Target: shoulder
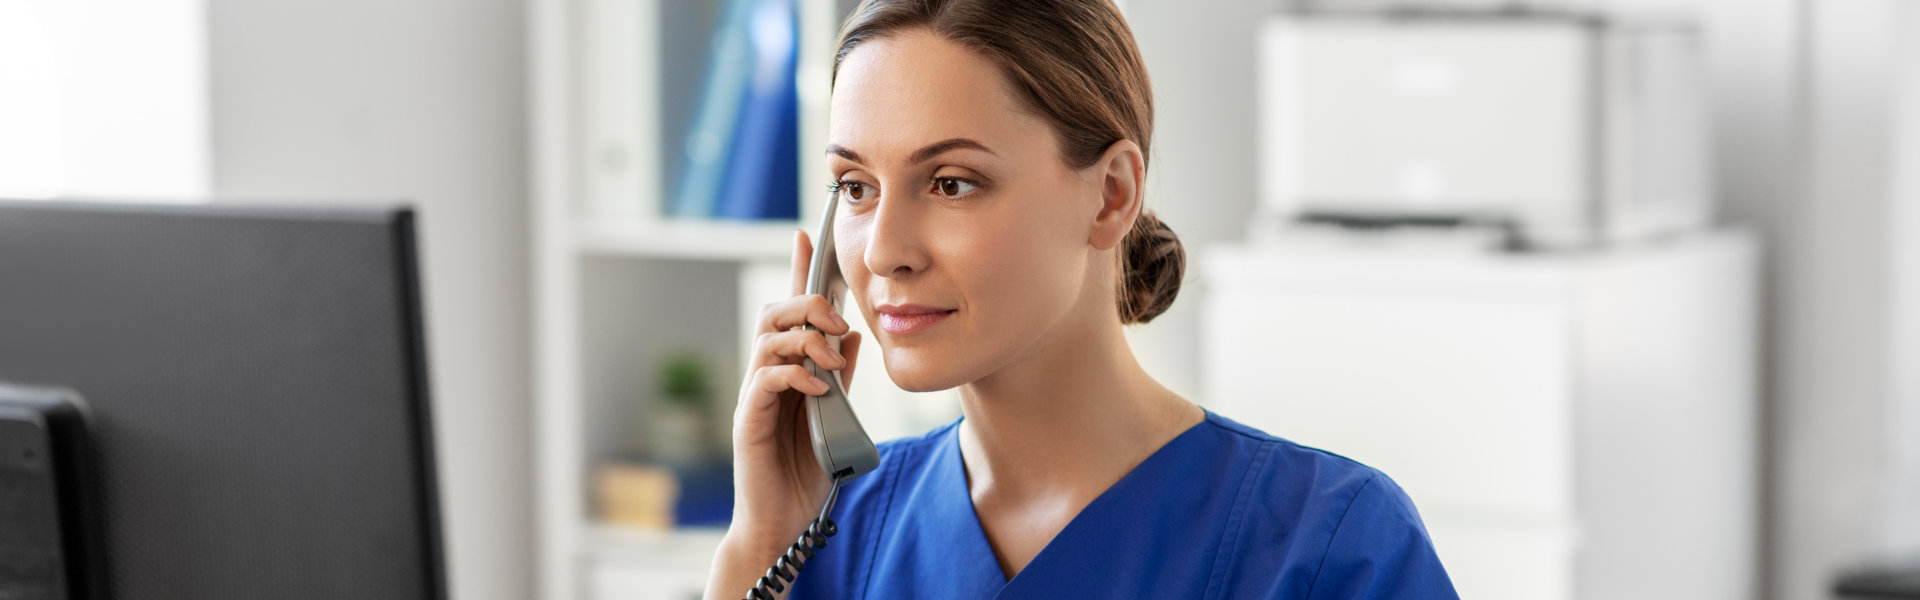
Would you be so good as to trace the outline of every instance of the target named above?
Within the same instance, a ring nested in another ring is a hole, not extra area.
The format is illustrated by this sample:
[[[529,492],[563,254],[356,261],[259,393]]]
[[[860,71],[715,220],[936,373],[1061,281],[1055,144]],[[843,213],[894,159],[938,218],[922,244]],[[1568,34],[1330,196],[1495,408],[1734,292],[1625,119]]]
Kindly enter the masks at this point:
[[[1417,526],[1420,520],[1411,499],[1389,476],[1377,469],[1341,455],[1288,440],[1210,412],[1203,427],[1210,427],[1222,458],[1246,464],[1237,494],[1245,506],[1245,527],[1284,530],[1299,538],[1301,533],[1332,533],[1350,511],[1358,518],[1390,517]]]
[[[1279,580],[1258,581],[1256,585],[1295,596],[1338,598],[1453,597],[1452,586],[1440,564],[1413,500],[1391,477],[1377,469],[1341,455],[1290,441],[1213,414],[1209,416],[1220,428],[1257,445],[1260,449],[1249,469],[1239,499],[1246,508],[1236,538],[1237,553],[1246,563],[1236,570],[1278,574]]]
[[[1405,494],[1381,471],[1336,453],[1294,442],[1209,412],[1208,423],[1234,440],[1239,452],[1253,452],[1252,461],[1245,486],[1277,509],[1288,508],[1342,511],[1360,497],[1362,492],[1380,482],[1383,490],[1399,494],[1404,500]],[[1405,504],[1411,510],[1411,500]]]

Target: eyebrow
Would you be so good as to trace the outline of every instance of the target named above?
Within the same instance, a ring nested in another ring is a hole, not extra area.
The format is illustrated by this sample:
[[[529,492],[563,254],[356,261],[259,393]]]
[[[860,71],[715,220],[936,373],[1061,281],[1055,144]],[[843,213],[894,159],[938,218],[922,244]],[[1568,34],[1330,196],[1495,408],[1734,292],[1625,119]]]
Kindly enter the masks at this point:
[[[998,156],[991,149],[976,141],[965,138],[952,138],[928,145],[912,153],[908,158],[908,164],[918,164],[950,151],[961,149],[972,149],[981,151]],[[866,164],[865,160],[857,153],[852,150],[836,144],[829,144],[826,150],[827,154],[836,155],[857,163]]]

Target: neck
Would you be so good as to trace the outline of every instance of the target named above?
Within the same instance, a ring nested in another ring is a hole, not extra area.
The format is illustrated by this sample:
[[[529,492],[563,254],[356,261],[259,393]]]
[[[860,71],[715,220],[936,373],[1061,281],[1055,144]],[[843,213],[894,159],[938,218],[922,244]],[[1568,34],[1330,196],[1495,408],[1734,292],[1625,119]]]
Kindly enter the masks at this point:
[[[1153,380],[1135,360],[1116,316],[1096,310],[1074,312],[1099,317],[1066,323],[1000,371],[961,387],[963,422],[960,432],[963,456],[974,496],[1007,494],[1026,498],[1058,494],[1082,496],[1104,490],[1168,441],[1204,418],[1200,409]]]

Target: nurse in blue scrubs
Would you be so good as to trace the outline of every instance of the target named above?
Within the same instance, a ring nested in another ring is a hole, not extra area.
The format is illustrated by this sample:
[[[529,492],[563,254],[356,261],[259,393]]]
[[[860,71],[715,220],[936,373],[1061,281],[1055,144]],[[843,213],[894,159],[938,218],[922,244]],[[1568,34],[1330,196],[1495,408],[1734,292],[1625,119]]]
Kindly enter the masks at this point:
[[[881,466],[841,487],[830,514],[839,529],[783,593],[797,599],[1166,598],[1455,598],[1413,501],[1383,473],[1327,451],[1304,447],[1204,410],[1155,381],[1135,360],[1123,327],[1152,320],[1171,304],[1182,281],[1185,255],[1177,236],[1145,207],[1152,126],[1152,88],[1129,27],[1109,0],[869,0],[844,25],[832,76],[828,160],[839,203],[834,239],[852,297],[878,342],[889,378],[907,391],[959,388],[963,417],[923,435],[881,444]],[[826,389],[799,365],[804,356],[851,379],[860,338],[820,297],[802,294],[811,245],[802,232],[795,241],[793,297],[766,306],[734,421],[736,513],[712,565],[707,598],[740,598],[805,530],[826,503],[831,484],[813,458],[800,399]],[[1157,203],[1223,201],[1187,193],[1182,181],[1160,180],[1152,188]]]

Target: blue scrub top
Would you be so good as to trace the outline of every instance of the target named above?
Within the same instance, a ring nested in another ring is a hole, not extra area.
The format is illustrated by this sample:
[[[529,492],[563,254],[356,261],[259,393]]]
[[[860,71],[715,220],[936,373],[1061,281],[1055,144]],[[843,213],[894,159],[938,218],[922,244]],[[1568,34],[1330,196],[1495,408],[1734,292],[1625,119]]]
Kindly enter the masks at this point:
[[[1287,598],[1291,599],[1458,598],[1416,510],[1406,493],[1382,472],[1340,456],[1278,438],[1207,411],[1205,420],[1168,442],[1083,509],[1011,581],[1004,576],[973,510],[957,438],[959,420],[920,436],[880,444],[881,464],[875,471],[846,483],[831,514],[840,530],[799,575],[789,599],[1180,598]]]

